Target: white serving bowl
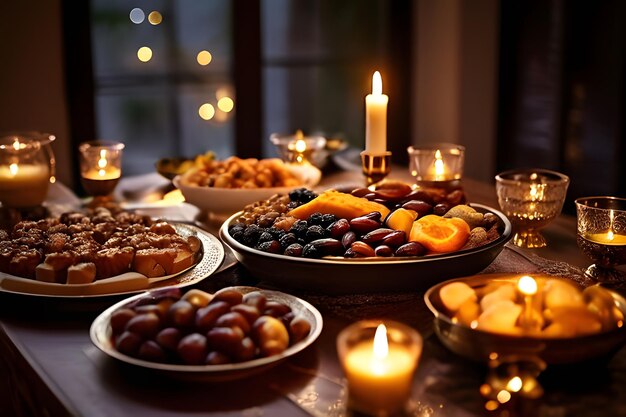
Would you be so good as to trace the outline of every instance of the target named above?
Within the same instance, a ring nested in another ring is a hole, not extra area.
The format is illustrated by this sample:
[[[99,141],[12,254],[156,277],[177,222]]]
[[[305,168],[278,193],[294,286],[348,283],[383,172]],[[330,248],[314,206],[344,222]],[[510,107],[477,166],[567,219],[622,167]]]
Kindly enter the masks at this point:
[[[187,202],[197,207],[202,211],[217,214],[223,216],[231,215],[243,209],[247,205],[259,201],[267,199],[276,194],[287,194],[296,187],[242,188],[219,188],[184,184],[181,180],[180,174],[173,179],[173,184],[181,191]],[[300,187],[312,187],[316,185],[321,178],[321,171],[312,166],[307,166],[305,169],[299,168],[292,170],[294,174],[301,178],[303,183]]]

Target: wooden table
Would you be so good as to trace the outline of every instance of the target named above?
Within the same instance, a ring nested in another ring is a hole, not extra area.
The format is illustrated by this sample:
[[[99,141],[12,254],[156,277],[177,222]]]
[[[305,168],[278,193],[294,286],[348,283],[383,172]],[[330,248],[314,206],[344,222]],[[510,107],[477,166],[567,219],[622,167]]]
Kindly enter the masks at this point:
[[[342,415],[342,375],[336,355],[335,342],[338,332],[351,321],[370,316],[391,318],[408,323],[420,331],[425,340],[424,351],[413,385],[412,405],[415,415],[470,416],[485,414],[485,399],[478,393],[486,375],[485,366],[462,359],[444,348],[432,332],[432,317],[425,307],[420,294],[369,295],[334,297],[298,294],[318,307],[324,316],[324,329],[316,344],[269,372],[244,380],[226,383],[186,382],[167,379],[119,363],[103,354],[91,344],[88,334],[90,323],[98,313],[121,298],[109,297],[96,301],[74,300],[62,303],[44,298],[18,296],[0,293],[0,371],[5,387],[0,386],[0,415],[52,416],[74,415],[95,417],[137,415],[162,416],[202,415],[271,416]],[[540,400],[518,401],[508,406],[509,415],[589,416],[596,415],[626,415],[626,350],[622,349],[611,361],[590,365],[551,369],[540,378],[546,392]],[[505,249],[491,267],[499,270],[514,270],[522,265],[537,269],[537,265],[558,265],[533,257],[537,255],[583,268],[588,263],[575,245],[575,220],[563,214],[545,230],[550,246],[539,250],[514,252],[519,258],[516,265],[509,264],[513,249]],[[238,265],[221,271],[196,286],[209,292],[230,285],[258,284],[249,272]],[[497,207],[493,185],[467,180],[464,187],[473,201]],[[355,174],[335,174],[325,181],[336,183],[354,181]]]

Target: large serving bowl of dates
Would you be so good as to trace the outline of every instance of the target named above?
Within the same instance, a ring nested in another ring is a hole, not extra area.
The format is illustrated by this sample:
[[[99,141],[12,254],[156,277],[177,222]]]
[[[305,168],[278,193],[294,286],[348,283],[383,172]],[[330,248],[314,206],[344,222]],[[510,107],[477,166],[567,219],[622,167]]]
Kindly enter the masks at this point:
[[[306,186],[310,187],[316,185],[321,177],[321,172],[312,165],[301,165],[287,164],[277,158],[263,159],[230,157],[224,160],[208,159],[203,159],[185,173],[174,178],[173,183],[182,193],[186,201],[204,211],[221,215],[229,215],[239,210],[247,204],[260,200],[266,199],[275,194],[286,193],[296,187]]]
[[[100,350],[117,360],[174,378],[222,381],[246,377],[263,371],[298,353],[313,343],[321,333],[323,323],[321,315],[312,305],[296,297],[276,291],[272,291],[249,287],[240,286],[224,288],[213,295],[197,289],[184,292],[178,289],[162,289],[131,297],[112,306],[97,317],[92,324],[90,331],[91,340]]]
[[[522,359],[538,358],[549,364],[568,364],[609,356],[626,343],[626,328],[623,323],[626,312],[626,300],[617,292],[595,285],[583,288],[570,279],[543,275],[484,274],[450,280],[433,286],[424,295],[425,302],[435,317],[434,328],[437,335],[444,345],[454,352],[470,359],[486,362],[495,358],[516,357]],[[523,291],[523,280],[534,282],[531,295]]]
[[[372,191],[366,188],[344,192],[329,190],[318,194],[303,188],[249,205],[225,221],[220,230],[220,237],[233,251],[238,260],[256,277],[279,287],[329,294],[344,294],[420,290],[447,279],[479,272],[490,264],[510,238],[511,226],[506,217],[497,210],[478,204],[465,204],[463,191],[448,193],[444,190],[415,190],[407,184],[394,182]]]

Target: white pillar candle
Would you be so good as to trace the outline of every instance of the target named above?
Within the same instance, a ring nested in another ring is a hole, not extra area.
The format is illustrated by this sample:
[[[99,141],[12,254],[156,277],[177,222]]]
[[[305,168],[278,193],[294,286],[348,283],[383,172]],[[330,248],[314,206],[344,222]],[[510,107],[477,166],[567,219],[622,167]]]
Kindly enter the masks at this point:
[[[387,134],[387,114],[388,96],[382,93],[382,80],[379,72],[377,71],[373,74],[372,87],[372,94],[368,94],[365,99],[366,105],[366,145],[365,150],[373,154],[382,154],[386,152],[387,148],[386,144]]]

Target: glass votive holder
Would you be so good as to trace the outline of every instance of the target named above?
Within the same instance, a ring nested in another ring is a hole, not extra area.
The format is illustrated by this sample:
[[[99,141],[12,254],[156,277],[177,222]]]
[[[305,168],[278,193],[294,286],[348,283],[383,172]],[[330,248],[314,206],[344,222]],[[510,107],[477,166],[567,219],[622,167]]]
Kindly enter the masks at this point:
[[[515,234],[513,238],[514,245],[525,248],[539,248],[547,245],[545,238],[538,231],[547,225],[561,213],[569,182],[569,177],[558,172],[542,169],[523,169],[506,171],[496,175],[496,190],[500,208],[509,219],[515,228]]]
[[[3,207],[14,209],[26,209],[41,206],[47,195],[49,184],[55,180],[54,174],[55,160],[50,144],[55,140],[55,136],[47,133],[33,132],[20,132],[0,135],[0,201]]]
[[[465,147],[460,145],[443,143],[416,147],[410,146],[406,149],[409,155],[409,169],[411,174],[415,179],[416,184],[422,188],[442,188],[449,191],[461,188],[461,182],[463,174]]]
[[[339,358],[348,383],[348,408],[374,416],[388,416],[403,411],[410,397],[413,378],[422,351],[423,341],[418,332],[406,325],[392,321],[365,320],[353,324],[341,331],[337,339],[337,349]]]
[[[284,134],[274,133],[270,135],[270,141],[275,145],[280,157],[284,162],[300,164],[305,164],[309,163],[314,165],[319,168],[323,167],[326,161],[328,154],[325,150],[326,140],[323,136],[304,136],[302,131],[298,130],[295,134]]]
[[[123,143],[111,141],[92,141],[83,143],[79,145],[79,158],[80,164],[81,182],[86,192],[90,195],[96,197],[101,197],[110,195],[117,185],[121,176],[121,165],[123,150],[125,146]]]
[[[577,242],[579,247],[594,263],[586,269],[585,274],[598,282],[605,283],[626,283],[626,274],[614,267],[626,264],[626,199],[621,198],[600,196],[602,197],[585,197],[575,200],[577,212]]]

